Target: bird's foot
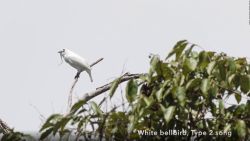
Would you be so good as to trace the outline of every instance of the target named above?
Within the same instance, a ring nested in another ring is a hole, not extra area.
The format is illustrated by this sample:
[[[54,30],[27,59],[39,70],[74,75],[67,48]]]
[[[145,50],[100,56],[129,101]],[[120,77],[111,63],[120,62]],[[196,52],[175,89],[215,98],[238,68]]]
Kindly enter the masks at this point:
[[[78,71],[75,77],[75,79],[78,79],[80,77],[80,73]]]

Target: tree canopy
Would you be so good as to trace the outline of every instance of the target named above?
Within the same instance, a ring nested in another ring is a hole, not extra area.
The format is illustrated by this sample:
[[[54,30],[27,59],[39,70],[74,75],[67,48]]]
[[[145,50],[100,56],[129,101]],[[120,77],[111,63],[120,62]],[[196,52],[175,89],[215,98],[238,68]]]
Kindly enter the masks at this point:
[[[49,117],[40,129],[41,134],[40,140],[49,140],[50,138],[57,137],[63,140],[91,140],[95,139],[104,140],[201,140],[250,140],[250,65],[245,58],[230,57],[224,53],[218,53],[210,51],[196,51],[197,45],[190,43],[186,40],[181,40],[175,44],[172,50],[164,59],[157,55],[150,55],[150,65],[149,70],[140,74],[132,74],[126,73],[108,84],[96,89],[95,91],[88,93],[71,107],[71,111],[67,114],[54,114]],[[112,99],[116,95],[120,93],[116,91],[122,82],[126,82],[125,93],[126,101],[120,105],[104,110],[103,108],[108,99]],[[109,93],[108,97],[104,97],[101,102],[96,102],[91,99],[106,92]],[[237,103],[230,103],[229,97],[234,97]]]

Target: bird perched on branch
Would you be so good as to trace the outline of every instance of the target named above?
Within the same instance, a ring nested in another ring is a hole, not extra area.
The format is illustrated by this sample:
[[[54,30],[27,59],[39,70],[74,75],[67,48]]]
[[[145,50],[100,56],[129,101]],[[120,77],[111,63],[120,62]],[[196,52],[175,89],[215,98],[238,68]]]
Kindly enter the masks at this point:
[[[81,72],[86,71],[88,74],[90,78],[91,82],[93,82],[92,76],[91,73],[91,68],[89,64],[88,64],[86,60],[79,55],[73,52],[68,49],[64,49],[60,51],[57,52],[60,54],[61,59],[62,61],[62,58],[71,66],[77,70],[77,75],[76,73],[75,79],[79,78]]]

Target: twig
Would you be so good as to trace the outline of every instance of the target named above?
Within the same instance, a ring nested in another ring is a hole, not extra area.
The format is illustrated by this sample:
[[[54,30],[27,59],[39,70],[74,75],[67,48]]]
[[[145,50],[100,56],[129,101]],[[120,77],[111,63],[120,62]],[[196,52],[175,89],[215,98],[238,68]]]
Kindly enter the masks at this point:
[[[3,122],[0,118],[0,131],[2,131],[3,134],[7,134],[13,131],[11,129],[4,121]],[[1,133],[2,132],[0,132],[0,133]]]
[[[78,77],[75,77],[74,82],[72,83],[68,98],[68,111],[69,111],[72,105],[72,99],[73,91],[75,86],[78,81]],[[92,67],[104,59],[105,58],[101,58],[99,59],[90,65],[90,67]]]
[[[34,105],[30,103],[30,106],[34,108],[39,115],[40,117],[40,119],[43,123],[46,119],[45,116],[41,114],[41,113],[38,108]]]

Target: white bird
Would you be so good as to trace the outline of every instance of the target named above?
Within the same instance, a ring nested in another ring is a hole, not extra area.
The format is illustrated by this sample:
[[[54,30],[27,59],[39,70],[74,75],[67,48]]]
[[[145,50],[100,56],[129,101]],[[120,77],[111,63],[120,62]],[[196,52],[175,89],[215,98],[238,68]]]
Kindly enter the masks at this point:
[[[91,82],[93,82],[92,76],[91,73],[91,68],[89,64],[88,64],[86,60],[79,55],[68,49],[64,49],[60,51],[57,52],[60,54],[62,60],[62,57],[65,61],[66,62],[71,66],[77,70],[77,75],[76,73],[75,79],[78,78],[79,78],[81,72],[86,71],[88,74],[90,78]]]

